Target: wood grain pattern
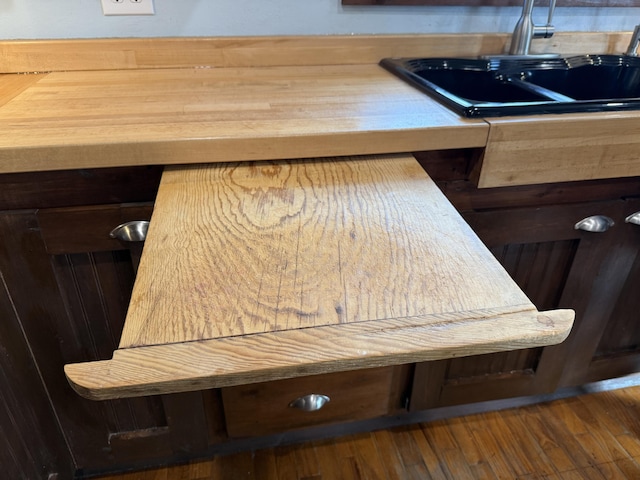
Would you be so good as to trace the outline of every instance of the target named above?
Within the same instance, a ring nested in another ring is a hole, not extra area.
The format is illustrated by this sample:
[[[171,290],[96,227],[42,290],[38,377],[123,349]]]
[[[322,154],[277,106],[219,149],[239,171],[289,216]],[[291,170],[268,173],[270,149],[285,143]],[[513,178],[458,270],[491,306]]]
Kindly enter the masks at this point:
[[[301,65],[332,65],[375,64],[383,57],[432,56],[475,56],[505,52],[510,37],[509,33],[479,34],[465,34],[292,36],[246,37],[208,37],[44,40],[0,41],[0,72],[4,73],[167,68],[178,68],[202,66],[226,68]],[[622,53],[626,48],[632,32],[558,32],[550,39],[532,43],[532,53]]]
[[[484,188],[622,177],[640,176],[638,124],[639,116],[637,112],[620,112],[607,114],[581,114],[551,115],[514,119],[487,119],[491,127],[477,186]]]
[[[213,69],[204,68],[91,72],[62,72],[49,74],[0,108],[0,173],[130,165],[184,164],[247,160],[261,160],[397,152],[463,147],[484,146],[489,129],[485,121],[464,119],[396,78],[376,65],[335,66]]]
[[[574,319],[571,310],[541,315],[482,244],[412,157],[394,156],[170,168],[163,176],[119,349],[110,361],[66,366],[65,372],[76,390],[92,399],[203,389],[323,373],[398,364],[552,344],[564,340]]]
[[[513,311],[536,310],[412,157],[395,156],[229,164],[169,168],[163,175],[130,310],[119,348],[174,343],[340,324],[494,309]]]

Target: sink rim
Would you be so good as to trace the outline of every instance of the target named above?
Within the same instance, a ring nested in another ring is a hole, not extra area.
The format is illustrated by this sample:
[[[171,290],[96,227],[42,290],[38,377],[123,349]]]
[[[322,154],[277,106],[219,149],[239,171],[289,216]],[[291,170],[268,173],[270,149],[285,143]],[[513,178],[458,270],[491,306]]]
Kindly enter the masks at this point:
[[[416,72],[426,70],[460,70],[493,72],[497,76],[526,76],[526,72],[541,70],[566,70],[592,66],[637,67],[640,71],[640,58],[626,55],[604,54],[583,54],[543,58],[520,58],[498,57],[490,58],[440,57],[411,57],[385,58],[380,61],[381,66],[421,91],[435,98],[457,113],[470,118],[572,113],[614,112],[640,109],[640,97],[584,99],[578,100],[525,80],[529,87],[538,87],[539,93],[549,98],[533,101],[489,102],[471,100],[454,94],[443,87],[423,78]]]

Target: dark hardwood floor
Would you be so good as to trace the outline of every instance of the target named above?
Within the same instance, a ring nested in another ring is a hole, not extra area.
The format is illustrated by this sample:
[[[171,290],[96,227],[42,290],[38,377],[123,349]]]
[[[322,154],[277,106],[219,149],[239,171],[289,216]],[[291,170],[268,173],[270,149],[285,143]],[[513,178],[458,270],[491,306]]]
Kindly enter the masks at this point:
[[[640,386],[610,389],[603,387],[585,389],[591,393],[487,413],[483,413],[331,439],[218,457],[211,460],[179,466],[106,477],[100,480],[197,480],[276,479],[280,480],[421,479],[550,479],[640,479]]]

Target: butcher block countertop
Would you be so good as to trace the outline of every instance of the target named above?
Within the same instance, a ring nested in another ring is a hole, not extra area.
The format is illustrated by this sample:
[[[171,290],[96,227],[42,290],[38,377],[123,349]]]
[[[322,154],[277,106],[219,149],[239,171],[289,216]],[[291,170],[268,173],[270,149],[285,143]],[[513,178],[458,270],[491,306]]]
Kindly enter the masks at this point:
[[[139,165],[182,164],[371,154],[485,146],[489,128],[485,121],[465,119],[399,80],[375,64],[370,65],[232,68],[193,68],[68,72],[0,76],[0,173]]]
[[[510,36],[503,34],[447,35],[117,39],[0,42],[0,173],[144,165],[170,165],[379,154],[480,147],[486,147],[482,170],[477,172],[480,188],[640,175],[640,164],[635,153],[639,142],[635,130],[640,112],[574,114],[495,119],[464,119],[376,65],[381,58],[399,56],[440,57],[488,55],[504,52]],[[538,53],[601,53],[625,51],[630,32],[559,33],[551,41],[537,42],[533,47],[546,49]]]
[[[65,371],[73,387],[82,395],[94,400],[205,389],[303,376],[541,346],[562,342],[568,334],[575,314],[570,309],[539,313],[411,156],[364,157],[200,165],[189,167],[168,167],[162,179],[119,348],[111,360],[67,365]]]

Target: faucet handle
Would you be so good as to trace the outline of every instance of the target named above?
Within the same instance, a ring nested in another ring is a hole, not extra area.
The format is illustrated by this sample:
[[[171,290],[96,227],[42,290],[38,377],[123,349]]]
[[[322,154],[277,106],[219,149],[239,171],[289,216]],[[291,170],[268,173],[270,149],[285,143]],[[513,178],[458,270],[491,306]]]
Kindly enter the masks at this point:
[[[546,25],[542,26],[534,26],[533,35],[534,38],[548,38],[552,37],[555,32],[555,28],[552,24],[552,21],[555,10],[556,4],[556,0],[550,0],[548,13],[548,17]]]

